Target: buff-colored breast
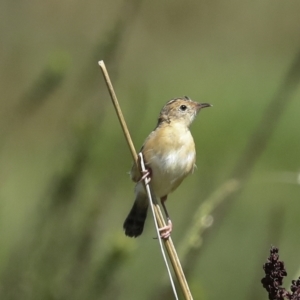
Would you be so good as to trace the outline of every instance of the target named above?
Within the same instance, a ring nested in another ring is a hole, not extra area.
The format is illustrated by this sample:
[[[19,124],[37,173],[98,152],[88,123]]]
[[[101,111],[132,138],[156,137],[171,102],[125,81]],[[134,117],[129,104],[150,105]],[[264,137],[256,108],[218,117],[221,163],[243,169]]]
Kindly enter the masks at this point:
[[[181,124],[174,125],[171,127],[166,125],[158,131],[154,131],[149,137],[142,151],[146,165],[146,166],[151,168],[151,184],[153,191],[157,197],[162,197],[175,190],[186,176],[192,172],[194,168],[196,155],[195,151],[195,147],[192,135],[187,127]]]

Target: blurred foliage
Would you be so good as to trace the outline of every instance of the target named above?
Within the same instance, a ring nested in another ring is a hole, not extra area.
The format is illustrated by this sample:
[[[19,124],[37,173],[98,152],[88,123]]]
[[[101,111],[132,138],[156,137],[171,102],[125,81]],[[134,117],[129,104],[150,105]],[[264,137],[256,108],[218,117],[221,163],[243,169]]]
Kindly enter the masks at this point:
[[[55,53],[46,67],[42,71],[38,76],[36,82],[33,82],[32,86],[25,94],[20,101],[21,117],[26,111],[31,112],[37,109],[50,94],[56,90],[63,81],[66,71],[68,63],[68,55],[63,53]]]
[[[149,216],[144,234],[136,240],[124,237],[122,224],[133,202],[133,186],[126,173],[131,167],[131,158],[108,95],[97,61],[104,58],[137,149],[154,126],[161,107],[171,98],[188,94],[193,100],[212,103],[214,107],[201,113],[191,128],[197,148],[197,170],[167,201],[174,225],[173,240],[181,253],[194,299],[266,299],[267,295],[261,286],[265,256],[271,243],[279,247],[289,271],[287,282],[298,276],[300,265],[294,265],[299,259],[300,241],[298,237],[300,148],[299,128],[300,24],[299,17],[300,5],[299,1],[170,1],[85,1],[40,3],[36,1],[17,3],[5,0],[0,3],[1,33],[0,75],[1,79],[0,122],[1,150],[0,231],[0,299],[172,299],[165,269],[154,234],[153,222]],[[240,183],[239,189],[230,193],[218,194],[224,184],[233,179]],[[189,244],[189,238],[196,242]]]

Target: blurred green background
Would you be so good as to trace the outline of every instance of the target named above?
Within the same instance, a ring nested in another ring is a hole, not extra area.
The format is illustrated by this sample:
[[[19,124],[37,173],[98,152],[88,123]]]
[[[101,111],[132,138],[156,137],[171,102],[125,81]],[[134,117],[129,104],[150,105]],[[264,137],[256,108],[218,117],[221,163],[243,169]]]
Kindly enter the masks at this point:
[[[133,203],[133,185],[128,176],[132,160],[120,128],[97,61],[103,59],[107,66],[135,144],[138,149],[156,124],[159,111],[166,102],[175,97],[187,95],[196,101],[213,103],[214,107],[203,111],[191,127],[197,149],[197,169],[169,199],[167,204],[174,226],[172,237],[183,264],[194,299],[268,299],[260,281],[264,274],[262,268],[271,244],[278,246],[288,272],[286,286],[300,274],[299,252],[300,246],[299,230],[300,112],[299,90],[300,66],[300,4],[298,0],[219,1],[119,1],[16,1],[2,0],[0,4],[1,34],[0,167],[0,299],[173,299],[158,245],[150,215],[143,235],[135,240],[124,236],[122,224]],[[203,219],[198,235],[200,239],[194,246],[186,242],[196,221],[194,214],[199,208]],[[234,178],[240,189],[227,191],[223,188]]]

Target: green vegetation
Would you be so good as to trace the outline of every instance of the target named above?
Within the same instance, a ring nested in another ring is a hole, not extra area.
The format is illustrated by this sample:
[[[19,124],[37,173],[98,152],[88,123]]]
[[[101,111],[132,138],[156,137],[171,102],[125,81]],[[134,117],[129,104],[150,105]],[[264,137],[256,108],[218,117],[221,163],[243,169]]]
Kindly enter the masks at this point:
[[[264,274],[262,267],[271,244],[277,245],[289,271],[286,282],[296,279],[300,272],[299,208],[300,134],[299,102],[300,5],[298,1],[142,1],[120,1],[26,2],[22,3],[6,0],[0,3],[1,31],[0,167],[0,300],[73,299],[173,299],[157,242],[153,240],[154,226],[149,215],[144,234],[136,240],[124,236],[122,224],[132,204],[134,186],[127,173],[131,166],[131,156],[121,131],[97,62],[101,58],[105,61],[137,149],[155,125],[161,107],[171,98],[187,95],[196,101],[213,103],[214,107],[201,113],[191,128],[197,147],[197,169],[168,200],[168,208],[174,225],[172,237],[183,263],[194,299],[268,299],[260,281]],[[200,226],[201,237],[194,239],[195,225]],[[203,218],[203,223],[193,219],[195,213]]]

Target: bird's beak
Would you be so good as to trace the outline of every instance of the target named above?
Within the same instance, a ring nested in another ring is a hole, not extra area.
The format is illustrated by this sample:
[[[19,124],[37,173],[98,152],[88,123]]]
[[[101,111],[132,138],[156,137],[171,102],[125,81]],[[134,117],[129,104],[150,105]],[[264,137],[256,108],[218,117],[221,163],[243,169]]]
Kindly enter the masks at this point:
[[[208,107],[212,107],[212,105],[208,103],[199,103],[199,109],[205,108]]]

